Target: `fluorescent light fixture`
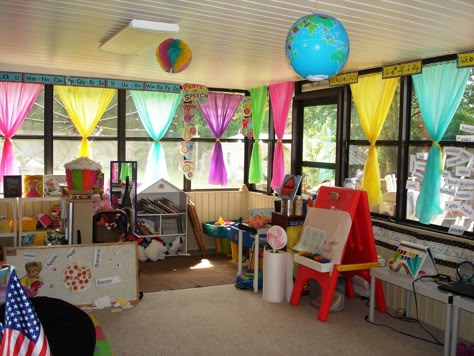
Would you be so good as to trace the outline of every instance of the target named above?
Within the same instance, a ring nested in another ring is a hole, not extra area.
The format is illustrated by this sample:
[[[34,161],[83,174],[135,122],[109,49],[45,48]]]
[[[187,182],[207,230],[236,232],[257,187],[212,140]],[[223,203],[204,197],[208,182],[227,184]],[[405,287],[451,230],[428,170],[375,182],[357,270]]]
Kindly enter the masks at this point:
[[[144,20],[136,20],[134,19],[124,28],[99,46],[99,49],[105,51],[117,54],[141,54],[154,46],[158,46],[161,41],[165,39],[165,33],[175,32],[179,31],[179,25],[170,23],[148,21]]]
[[[170,23],[158,22],[149,21],[143,20],[134,20],[129,23],[128,27],[132,29],[150,32],[179,32],[179,25]]]

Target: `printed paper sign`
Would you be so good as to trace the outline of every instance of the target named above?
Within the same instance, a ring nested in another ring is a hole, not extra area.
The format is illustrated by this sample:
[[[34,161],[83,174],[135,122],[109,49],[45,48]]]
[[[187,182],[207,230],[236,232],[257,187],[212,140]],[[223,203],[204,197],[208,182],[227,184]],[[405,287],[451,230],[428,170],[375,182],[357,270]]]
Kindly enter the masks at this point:
[[[474,125],[462,124],[460,126],[460,130],[465,132],[474,133]]]
[[[450,201],[445,203],[445,210],[450,211],[460,211],[460,208],[462,203],[459,201]]]
[[[110,285],[120,283],[120,277],[116,276],[111,276],[113,277],[102,278],[96,279],[95,284],[97,287]]]
[[[451,188],[447,188],[443,187],[444,188],[440,188],[440,193],[449,195],[454,196],[455,194],[455,189]]]
[[[455,198],[457,199],[464,200],[473,200],[474,198],[474,191],[457,191],[455,194]]]
[[[448,147],[444,147],[443,152],[446,156],[460,156],[462,151],[462,148],[460,147],[456,147],[446,146]]]
[[[406,183],[406,189],[411,189],[416,191],[420,191],[420,183],[419,181],[407,180]]]
[[[448,232],[451,234],[460,236],[461,234],[462,236],[465,230],[463,226],[453,225],[452,224],[449,228]]]
[[[456,135],[456,141],[459,142],[474,142],[474,136],[472,135]]]
[[[469,203],[467,204],[465,203],[461,205],[460,210],[463,214],[470,218],[474,217],[473,216],[474,210],[472,206],[469,201]]]
[[[471,173],[471,168],[467,167],[458,167],[460,166],[456,167],[456,176],[466,177],[470,177]]]

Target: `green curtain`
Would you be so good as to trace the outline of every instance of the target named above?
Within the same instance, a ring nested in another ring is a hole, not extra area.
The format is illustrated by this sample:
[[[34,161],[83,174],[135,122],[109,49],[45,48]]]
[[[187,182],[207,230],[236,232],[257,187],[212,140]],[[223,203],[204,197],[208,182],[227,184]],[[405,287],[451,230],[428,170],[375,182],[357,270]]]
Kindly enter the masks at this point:
[[[78,131],[82,138],[78,153],[78,157],[85,157],[92,158],[92,152],[88,138],[96,127],[116,92],[114,89],[67,86],[54,86],[54,87],[62,102],[75,127]]]
[[[261,131],[263,122],[267,119],[268,113],[267,109],[268,89],[266,86],[250,89],[252,113],[252,121],[254,137],[254,141],[251,155],[249,173],[249,183],[252,184],[261,182],[264,178],[262,166],[261,149],[259,142],[259,138]]]
[[[367,193],[370,207],[374,207],[383,201],[381,189],[380,180],[380,172],[376,147],[376,143],[385,122],[399,80],[398,78],[382,79],[381,73],[377,73],[371,75],[360,77],[357,84],[351,84],[351,89],[353,98],[358,111],[359,119],[362,129],[370,143],[368,155],[364,168],[362,187]]]

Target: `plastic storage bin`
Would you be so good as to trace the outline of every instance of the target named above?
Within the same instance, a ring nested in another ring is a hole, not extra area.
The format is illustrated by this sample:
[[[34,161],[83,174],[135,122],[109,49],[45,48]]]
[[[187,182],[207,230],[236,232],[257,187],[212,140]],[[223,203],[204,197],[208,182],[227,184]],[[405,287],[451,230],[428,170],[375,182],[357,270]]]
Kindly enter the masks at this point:
[[[227,230],[227,239],[237,244],[238,246],[239,230],[237,226],[230,226]],[[251,248],[253,244],[254,240],[254,239],[248,231],[243,231],[243,245],[241,245],[245,248]]]

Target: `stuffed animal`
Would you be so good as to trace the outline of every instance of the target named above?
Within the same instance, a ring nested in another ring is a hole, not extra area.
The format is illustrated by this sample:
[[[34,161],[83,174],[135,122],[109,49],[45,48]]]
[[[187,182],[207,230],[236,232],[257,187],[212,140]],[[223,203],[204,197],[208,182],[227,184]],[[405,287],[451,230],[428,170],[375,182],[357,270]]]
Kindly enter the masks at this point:
[[[146,262],[148,259],[147,254],[146,256],[145,248],[144,246],[139,244],[137,247],[138,260],[142,262]]]
[[[168,250],[167,246],[163,243],[154,239],[145,250],[145,253],[148,258],[153,261],[162,260],[164,259]]]
[[[100,194],[94,194],[92,198],[93,200],[93,213],[95,214],[99,212],[112,210],[111,202],[110,199],[110,195],[107,193],[104,193]]]
[[[179,249],[183,243],[182,237],[177,235],[169,245],[168,250],[168,255],[176,255],[176,253]]]

